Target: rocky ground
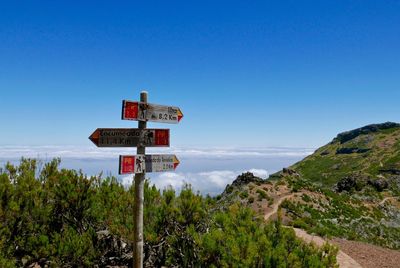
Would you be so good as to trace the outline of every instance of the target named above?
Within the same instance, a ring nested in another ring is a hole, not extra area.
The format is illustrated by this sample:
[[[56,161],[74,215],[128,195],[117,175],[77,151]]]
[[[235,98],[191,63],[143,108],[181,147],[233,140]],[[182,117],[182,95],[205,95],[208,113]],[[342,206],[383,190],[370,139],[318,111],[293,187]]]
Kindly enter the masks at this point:
[[[344,268],[354,268],[358,267],[371,268],[396,268],[400,267],[400,251],[392,250],[365,243],[355,241],[351,241],[344,239],[336,238],[328,240],[315,235],[311,235],[299,228],[294,228],[296,235],[300,238],[307,242],[312,242],[318,246],[322,246],[326,242],[336,245],[339,249],[337,257],[339,267]],[[275,219],[277,217],[277,213],[282,202],[287,199],[300,201],[300,197],[304,192],[291,193],[287,187],[283,185],[276,187],[275,183],[271,184],[261,184],[255,187],[266,190],[273,199],[273,202],[269,202],[261,201],[252,204],[253,208],[262,209],[264,210],[264,219],[267,220]],[[309,195],[310,195],[310,192],[305,192]],[[386,197],[383,202],[387,201]]]
[[[330,241],[330,242],[336,245],[343,251],[357,261],[362,267],[367,268],[396,268],[400,267],[400,251],[393,250],[355,241],[351,241],[343,239],[336,238]]]

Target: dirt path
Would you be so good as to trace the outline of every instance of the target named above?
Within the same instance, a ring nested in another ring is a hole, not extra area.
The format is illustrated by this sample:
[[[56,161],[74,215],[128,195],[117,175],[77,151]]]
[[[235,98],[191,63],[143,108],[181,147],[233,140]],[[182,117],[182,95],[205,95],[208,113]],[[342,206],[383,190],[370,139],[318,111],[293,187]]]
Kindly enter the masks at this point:
[[[395,197],[385,197],[379,204],[379,205],[383,205],[387,200],[394,200],[397,198]]]
[[[272,206],[272,210],[264,215],[264,220],[267,221],[272,215],[276,214],[278,210],[280,205],[281,205],[283,201],[296,195],[294,194],[288,194],[290,195],[285,195],[281,197],[275,202],[274,202]]]
[[[358,262],[348,255],[341,250],[339,250],[337,256],[337,264],[338,262],[340,268],[360,268],[362,267]],[[296,236],[300,238],[308,243],[312,242],[319,247],[321,247],[328,241],[326,241],[322,238],[318,236],[308,234],[307,232],[301,229],[295,228],[293,228],[296,234]]]
[[[373,245],[367,244],[360,242],[347,240],[338,238],[334,238],[331,242],[339,247],[350,255],[359,263],[365,268],[396,268],[400,267],[400,251],[384,248]]]
[[[341,250],[339,250],[337,256],[337,264],[338,262],[340,268],[362,268],[362,266],[355,260]],[[304,230],[296,228],[293,228],[296,234],[296,236],[309,243],[313,242],[314,243],[319,247],[323,245],[323,244],[327,242],[322,238],[318,236],[311,235],[304,231]],[[289,195],[285,195],[279,198],[272,206],[272,210],[264,215],[264,220],[268,221],[267,220],[278,211],[279,207],[283,201],[294,196],[295,196],[295,194],[291,194]]]

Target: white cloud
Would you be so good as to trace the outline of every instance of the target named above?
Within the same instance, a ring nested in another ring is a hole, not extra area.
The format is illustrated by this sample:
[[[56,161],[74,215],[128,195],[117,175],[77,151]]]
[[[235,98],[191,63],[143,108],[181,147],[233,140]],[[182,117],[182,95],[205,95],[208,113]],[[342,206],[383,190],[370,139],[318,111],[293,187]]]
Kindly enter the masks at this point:
[[[264,179],[269,177],[269,174],[267,170],[263,169],[251,169],[248,171],[252,173],[256,176]]]
[[[220,148],[216,147],[202,148],[183,148],[173,147],[168,149],[162,148],[149,148],[146,153],[167,153],[176,154],[181,161],[176,172],[156,173],[148,174],[152,182],[160,189],[171,186],[178,191],[186,182],[202,193],[214,195],[221,193],[239,174],[249,171],[261,178],[267,178],[270,172],[274,172],[290,165],[313,152],[313,149],[305,148],[280,148],[276,147],[266,148]],[[7,161],[17,163],[22,156],[40,159],[46,161],[55,157],[62,157],[61,166],[66,168],[81,169],[89,175],[99,174],[102,170],[105,175],[116,175],[118,171],[118,155],[123,154],[134,154],[135,150],[131,148],[98,148],[94,146],[87,147],[69,146],[0,146],[0,164],[2,165]],[[133,175],[119,177],[124,186],[131,186]]]
[[[0,146],[0,159],[18,159],[22,157],[41,158],[47,159],[57,157],[75,159],[107,159],[114,158],[121,154],[133,154],[134,150],[131,148],[98,148],[94,146],[6,146]],[[228,147],[218,147],[188,148],[172,147],[170,148],[162,148],[162,153],[166,153],[175,154],[182,159],[187,158],[228,159],[226,158],[249,157],[303,157],[313,153],[314,149],[310,148],[269,147],[260,148]],[[149,148],[147,153],[160,153],[160,149]]]
[[[214,185],[219,188],[225,187],[227,184],[233,181],[237,174],[235,172],[229,171],[211,171],[209,172],[204,172],[198,173],[198,174],[199,179],[203,181],[211,184]],[[196,179],[196,176],[194,176],[194,179]]]
[[[182,174],[177,173],[173,172],[167,172],[163,173],[160,173],[158,176],[151,180],[159,189],[163,189],[169,186],[171,186],[175,189],[177,189],[181,188],[183,184],[188,181],[185,181],[185,176]]]
[[[133,181],[133,175],[128,175],[130,176],[125,176],[121,178],[121,182],[123,186],[128,187],[131,185],[132,185]]]
[[[255,148],[249,147],[210,147],[206,148],[170,148],[171,152],[181,155],[182,157],[215,158],[238,157],[277,157],[300,156],[306,156],[313,153],[314,149],[310,148],[300,148],[278,147],[259,147]]]
[[[155,185],[160,189],[164,189],[169,186],[172,186],[178,193],[184,184],[190,184],[195,191],[199,191],[203,194],[207,194],[214,195],[221,193],[225,189],[226,185],[231,184],[237,177],[239,175],[247,171],[214,170],[216,171],[199,172],[195,173],[191,172],[186,173],[168,172],[152,175],[150,177],[150,182]],[[263,178],[267,178],[268,171],[261,169],[250,169],[249,171],[255,175]],[[127,177],[123,177],[122,181],[125,186],[131,185],[132,181],[132,176]]]

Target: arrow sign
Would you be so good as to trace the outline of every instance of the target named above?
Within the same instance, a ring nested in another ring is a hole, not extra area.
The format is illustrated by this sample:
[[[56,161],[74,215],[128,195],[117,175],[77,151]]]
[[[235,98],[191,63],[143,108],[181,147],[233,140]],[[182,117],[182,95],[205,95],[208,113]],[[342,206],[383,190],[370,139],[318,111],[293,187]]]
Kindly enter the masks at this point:
[[[122,111],[122,119],[125,120],[148,121],[165,123],[169,123],[176,124],[182,119],[183,115],[181,111],[178,107],[170,106],[166,106],[162,105],[131,101],[127,100],[123,100]]]
[[[90,135],[89,139],[98,147],[137,147],[141,143],[147,147],[169,147],[170,143],[170,136],[169,129],[146,129],[142,130],[135,128],[98,128]]]
[[[129,155],[120,155],[119,166],[119,174],[127,174],[149,172],[155,172],[174,171],[180,162],[175,155],[135,155],[137,156]]]

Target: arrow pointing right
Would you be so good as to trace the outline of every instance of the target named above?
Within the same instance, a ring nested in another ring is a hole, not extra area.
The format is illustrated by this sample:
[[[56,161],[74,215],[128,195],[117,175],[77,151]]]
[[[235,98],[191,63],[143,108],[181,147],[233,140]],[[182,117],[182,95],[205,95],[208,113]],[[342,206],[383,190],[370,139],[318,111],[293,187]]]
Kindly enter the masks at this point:
[[[174,171],[179,164],[180,163],[176,156],[177,155],[160,154],[158,155],[120,155],[119,168],[119,174],[124,174],[141,173],[145,171],[146,173],[151,172],[157,172]]]

